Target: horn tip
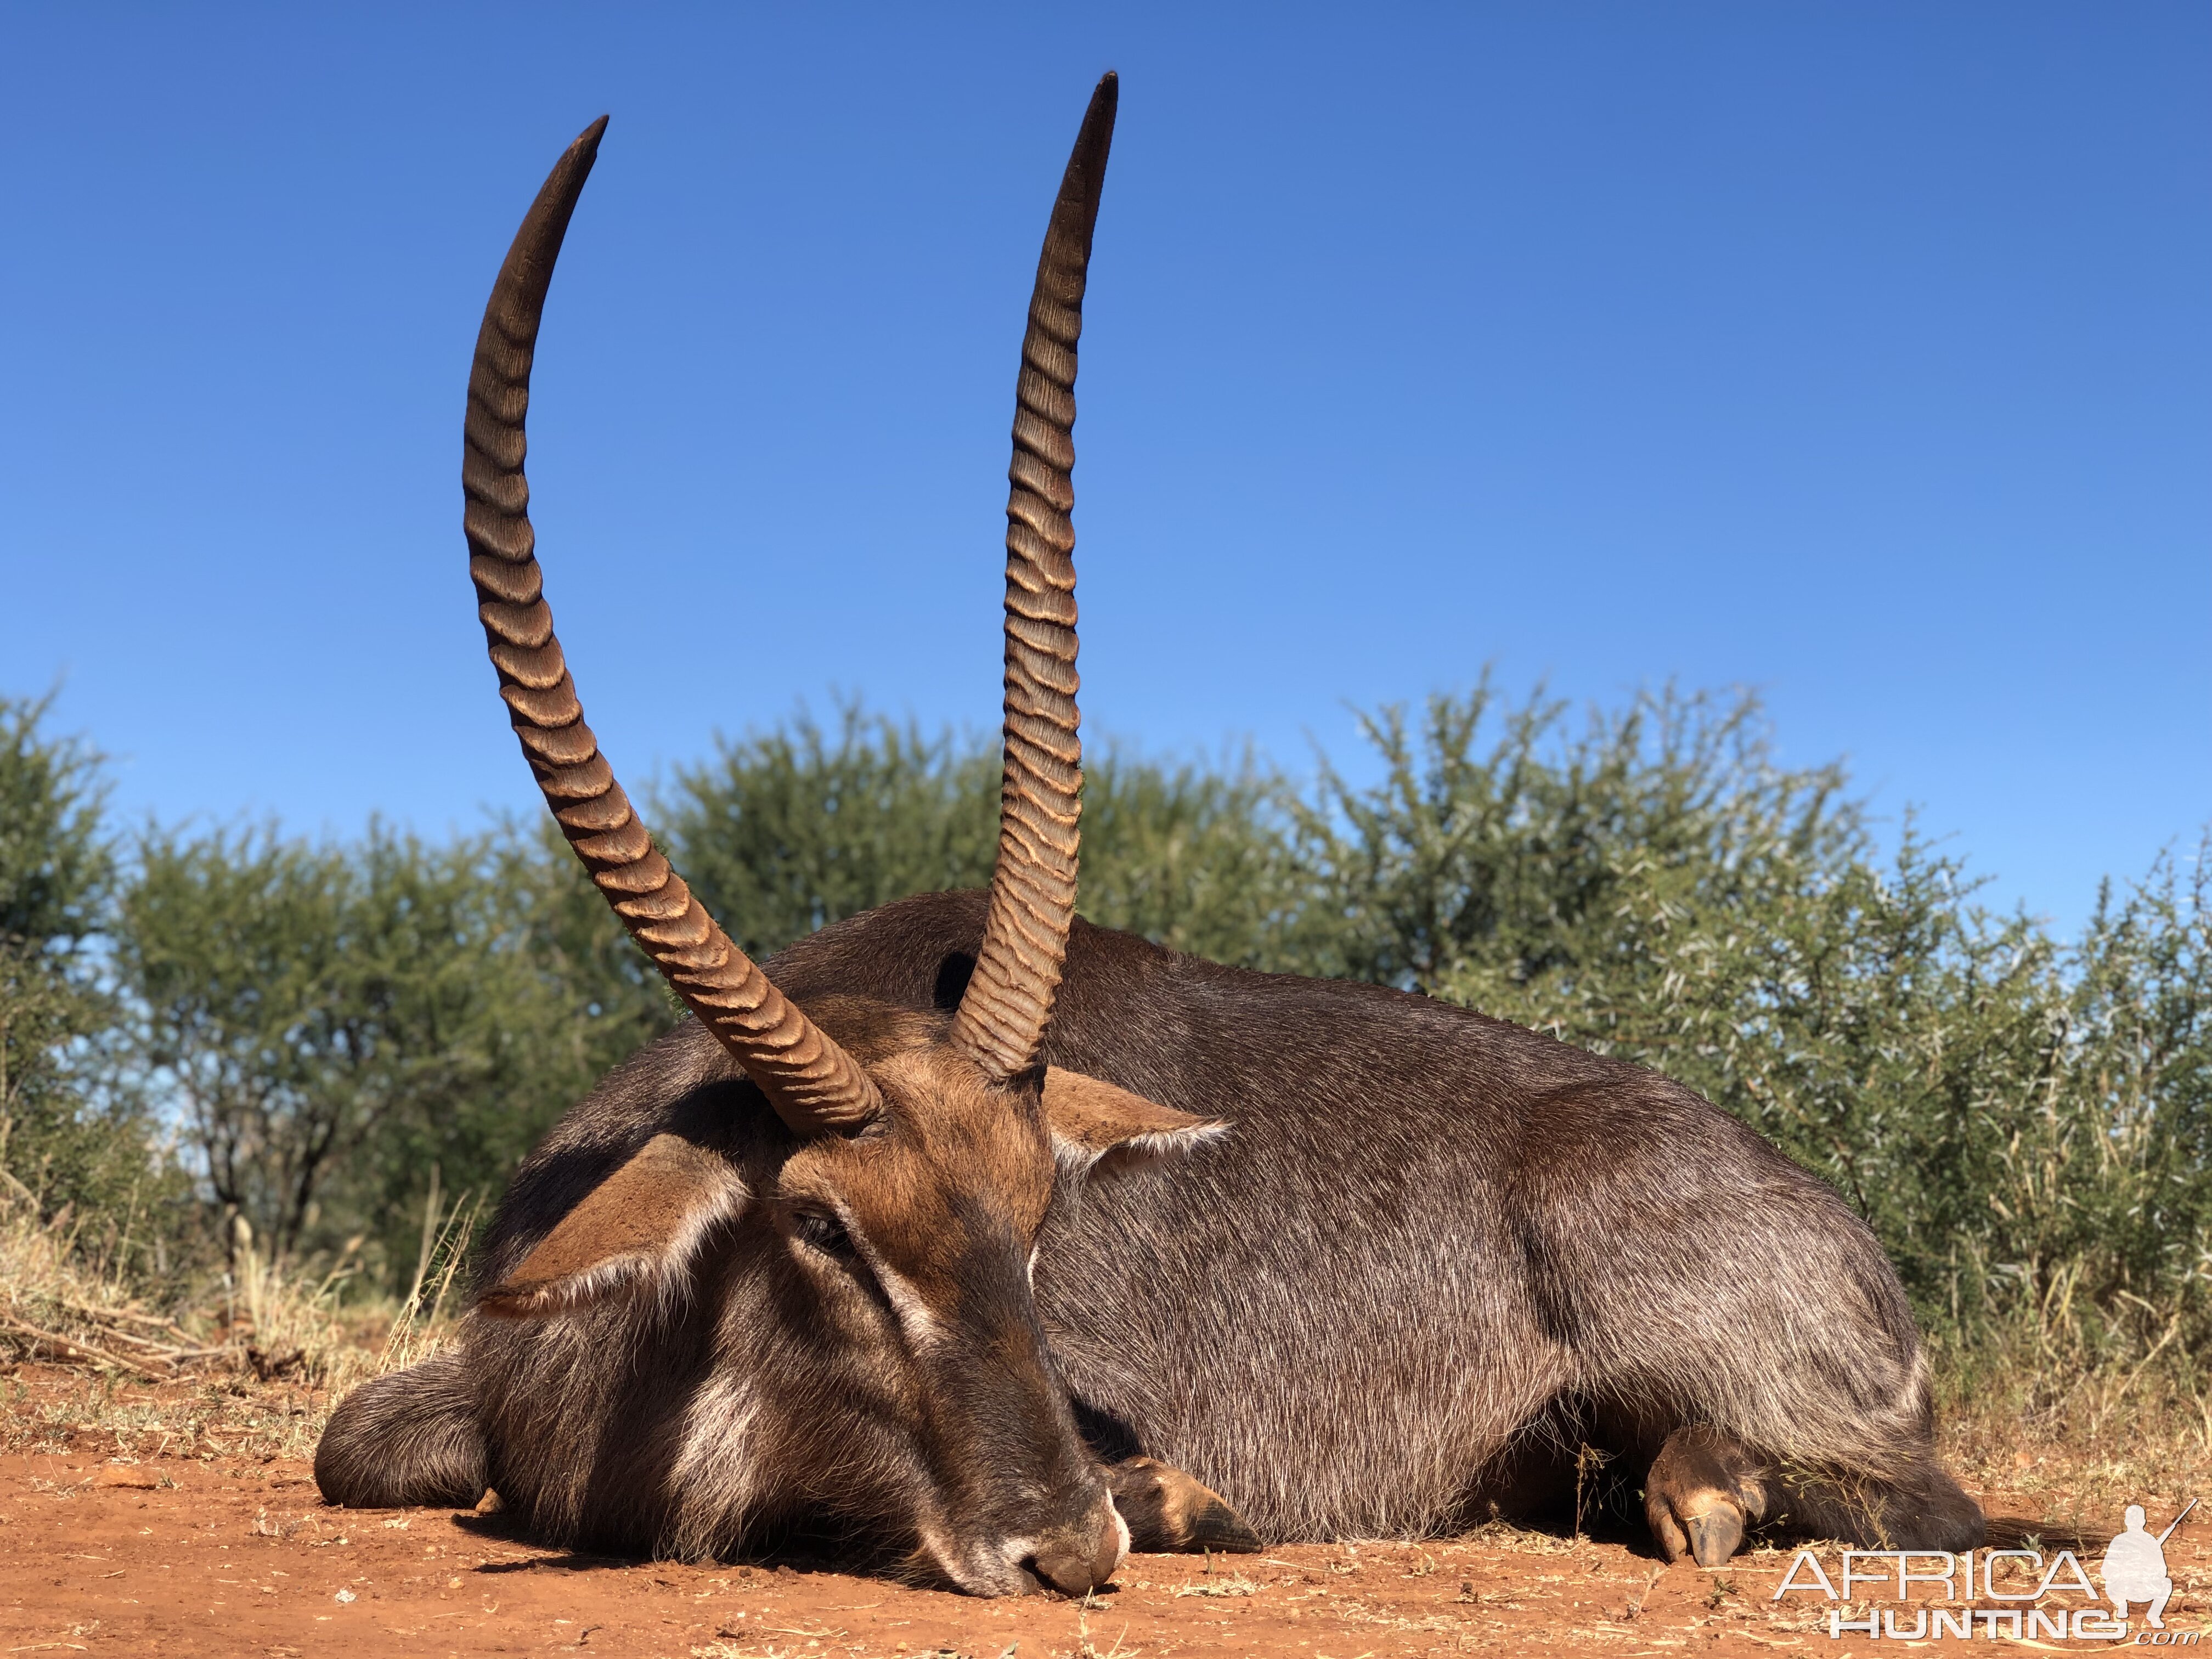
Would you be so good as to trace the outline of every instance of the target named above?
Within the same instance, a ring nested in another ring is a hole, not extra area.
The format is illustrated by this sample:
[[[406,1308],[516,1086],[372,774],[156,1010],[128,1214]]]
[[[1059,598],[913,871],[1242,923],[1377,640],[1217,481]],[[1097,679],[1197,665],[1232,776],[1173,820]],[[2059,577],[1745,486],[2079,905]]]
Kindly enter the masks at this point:
[[[584,129],[572,145],[572,149],[581,152],[587,155],[594,155],[608,124],[610,116],[603,113]]]

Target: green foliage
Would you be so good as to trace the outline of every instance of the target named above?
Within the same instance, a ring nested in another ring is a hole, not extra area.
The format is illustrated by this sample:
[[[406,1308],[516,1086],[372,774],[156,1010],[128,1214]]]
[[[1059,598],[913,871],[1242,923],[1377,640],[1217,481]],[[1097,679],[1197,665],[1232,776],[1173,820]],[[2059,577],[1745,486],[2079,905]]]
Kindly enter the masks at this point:
[[[1314,955],[1310,874],[1297,858],[1283,808],[1289,797],[1280,781],[1245,757],[1235,769],[1214,771],[1188,764],[1173,768],[1112,751],[1087,764],[1078,908],[1097,925],[1133,932],[1174,949],[1226,963],[1277,971],[1301,971]]]
[[[383,1278],[412,1264],[419,1198],[441,1168],[447,1188],[496,1186],[536,1135],[605,1068],[655,1029],[661,1005],[607,963],[604,908],[587,933],[575,925],[580,878],[549,860],[542,845],[490,836],[433,848],[374,825],[358,844],[315,846],[263,833],[146,834],[136,849],[136,875],[119,907],[115,964],[137,1013],[135,1048],[153,1092],[173,1101],[216,1205],[245,1218],[276,1261],[365,1236]]]
[[[42,946],[56,956],[76,953],[95,931],[113,871],[112,854],[98,822],[106,792],[100,776],[100,757],[75,738],[50,737],[40,731],[52,699],[0,699],[0,938]]]
[[[105,792],[98,755],[79,741],[44,732],[50,699],[0,699],[0,1170],[29,1191],[45,1215],[64,1209],[125,1218],[168,1188],[143,1109],[135,1099],[106,1086],[104,1044],[117,1010],[100,982],[94,947],[116,878],[114,860],[100,819]]]
[[[1656,696],[1569,732],[1565,705],[1538,696],[1519,708],[1501,708],[1486,679],[1465,698],[1431,697],[1417,734],[1399,707],[1362,718],[1365,733],[1384,768],[1381,781],[1357,791],[1325,765],[1314,799],[1295,806],[1304,859],[1317,877],[1334,960],[1312,968],[1440,994],[1478,967],[1523,981],[1563,973],[1571,981],[1638,948],[1622,931],[1625,895],[1650,883],[1663,884],[1670,902],[1708,910],[1741,907],[1753,893],[1808,872],[1840,867],[1861,844],[1858,812],[1838,800],[1842,779],[1835,767],[1787,773],[1772,766],[1754,700]]]
[[[670,799],[653,817],[685,878],[739,947],[758,958],[836,920],[916,892],[981,885],[989,880],[996,831],[997,769],[992,751],[944,734],[933,738],[849,704],[842,708],[833,736],[803,712],[783,727],[724,744],[712,764],[678,769]]]
[[[723,745],[713,764],[681,769],[655,817],[676,861],[710,911],[747,952],[763,957],[829,922],[917,892],[988,886],[995,857],[1000,766],[996,746],[873,718],[847,704],[832,734],[803,714],[781,728]],[[1176,768],[1112,752],[1089,761],[1085,796],[1080,908],[1091,921],[1143,933],[1174,947],[1238,963],[1277,961],[1286,920],[1295,913],[1304,879],[1272,809],[1279,786],[1249,763],[1230,771]]]

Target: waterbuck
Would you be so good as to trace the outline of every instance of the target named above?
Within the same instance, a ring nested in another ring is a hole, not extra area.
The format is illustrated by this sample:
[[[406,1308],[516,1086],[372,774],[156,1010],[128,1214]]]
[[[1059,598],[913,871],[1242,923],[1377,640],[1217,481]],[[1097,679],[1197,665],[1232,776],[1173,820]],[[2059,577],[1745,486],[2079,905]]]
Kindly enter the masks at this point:
[[[1928,1369],[1904,1294],[1872,1234],[1835,1194],[1741,1124],[1667,1078],[1462,1009],[1377,987],[1249,973],[1181,955],[1074,917],[1079,801],[1071,442],[1080,305],[1117,96],[1110,73],[1092,97],[1049,221],[1021,354],[1007,539],[1005,754],[999,858],[989,892],[927,894],[831,925],[758,968],[734,947],[654,848],[585,725],[541,592],[523,469],[528,383],[544,296],[605,120],[562,156],[523,223],[490,295],[469,386],[464,473],[471,562],[502,698],[548,803],[596,884],[695,1016],[616,1069],[544,1139],[517,1172],[483,1246],[477,1302],[453,1346],[355,1391],[332,1417],[315,1459],[322,1493],[335,1504],[473,1504],[489,1484],[532,1536],[617,1552],[724,1556],[798,1540],[981,1595],[1103,1583],[1127,1550],[1441,1532],[1572,1499],[1586,1448],[1601,1449],[1668,1556],[1718,1565],[1751,1529],[1939,1550],[1980,1541],[1981,1511],[1934,1462]]]

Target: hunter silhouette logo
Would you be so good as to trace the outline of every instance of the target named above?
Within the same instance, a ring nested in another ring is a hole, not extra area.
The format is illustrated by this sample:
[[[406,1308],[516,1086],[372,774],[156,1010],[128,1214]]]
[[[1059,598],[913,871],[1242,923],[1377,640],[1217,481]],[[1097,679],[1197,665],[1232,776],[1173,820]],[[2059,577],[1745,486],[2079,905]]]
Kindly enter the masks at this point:
[[[2121,1620],[2128,1618],[2130,1604],[2139,1601],[2148,1603],[2146,1622],[2152,1629],[2164,1629],[2162,1614],[2174,1589],[2164,1559],[2163,1545],[2197,1503],[2194,1498],[2162,1532],[2154,1536],[2146,1530],[2146,1513],[2142,1505],[2129,1505],[2124,1512],[2125,1529],[2112,1540],[2101,1564],[2106,1591]]]
[[[1813,1550],[1799,1550],[1771,1599],[1778,1602],[1792,1593],[1817,1593],[1831,1601],[1864,1607],[1864,1617],[1850,1617],[1851,1605],[1828,1609],[1829,1634],[1915,1641],[1942,1638],[2036,1642],[2037,1638],[2110,1639],[2127,1637],[2130,1608],[2142,1605],[2146,1627],[2134,1640],[2155,1645],[2195,1645],[2198,1632],[2166,1632],[2163,1615],[2175,1589],[2165,1560],[2164,1546],[2198,1504],[2193,1498],[2161,1532],[2149,1533],[2143,1505],[2126,1507],[2124,1530],[2112,1539],[2100,1564],[2107,1613],[2083,1565],[2072,1550],[2060,1549],[2047,1560],[2040,1550],[1999,1547],[1955,1553],[1940,1551],[1844,1550],[1839,1575],[1832,1580]],[[1899,1605],[1889,1607],[1863,1606],[1885,1592]],[[1942,1591],[1914,1597],[1915,1584]],[[2088,1605],[2067,1605],[2067,1596]]]

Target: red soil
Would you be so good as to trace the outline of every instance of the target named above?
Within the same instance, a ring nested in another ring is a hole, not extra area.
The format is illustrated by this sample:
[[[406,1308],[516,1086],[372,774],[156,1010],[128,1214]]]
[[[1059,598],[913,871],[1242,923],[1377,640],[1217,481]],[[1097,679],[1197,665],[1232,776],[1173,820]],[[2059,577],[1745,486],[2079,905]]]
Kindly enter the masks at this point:
[[[990,1601],[903,1588],[877,1579],[758,1565],[699,1567],[580,1558],[513,1540],[499,1521],[437,1510],[381,1512],[325,1509],[299,1456],[216,1448],[204,1428],[116,1454],[133,1432],[45,1420],[31,1431],[11,1409],[15,1443],[47,1447],[0,1455],[0,1653],[317,1656],[558,1652],[720,1659],[846,1655],[1115,1656],[1279,1654],[1322,1659],[1569,1647],[1613,1655],[1834,1653],[1867,1638],[1831,1639],[1818,1596],[1770,1600],[1791,1555],[1771,1551],[1740,1558],[1723,1574],[1662,1565],[1630,1542],[1590,1542],[1496,1528],[1445,1542],[1294,1547],[1243,1558],[1132,1557],[1114,1588],[1079,1602],[1047,1597]],[[2212,1523],[2177,1533],[2166,1550],[2179,1591],[2166,1617],[2170,1630],[2203,1630],[2212,1582]],[[2159,1525],[2170,1494],[2141,1493]],[[35,1376],[15,1392],[17,1409],[43,1385]]]

